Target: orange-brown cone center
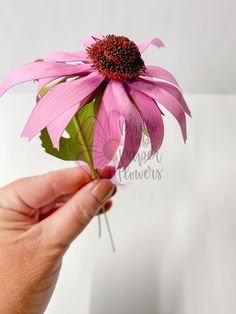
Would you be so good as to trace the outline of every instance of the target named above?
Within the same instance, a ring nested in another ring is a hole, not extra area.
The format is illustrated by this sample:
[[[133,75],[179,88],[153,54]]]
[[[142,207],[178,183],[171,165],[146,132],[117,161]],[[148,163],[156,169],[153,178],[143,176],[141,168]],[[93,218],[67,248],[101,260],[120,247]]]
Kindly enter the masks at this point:
[[[121,80],[132,79],[144,73],[145,69],[144,61],[142,60],[141,55],[137,46],[134,42],[123,36],[108,35],[101,39],[95,39],[96,42],[86,49],[89,57],[92,61],[94,67],[102,74],[109,79]]]

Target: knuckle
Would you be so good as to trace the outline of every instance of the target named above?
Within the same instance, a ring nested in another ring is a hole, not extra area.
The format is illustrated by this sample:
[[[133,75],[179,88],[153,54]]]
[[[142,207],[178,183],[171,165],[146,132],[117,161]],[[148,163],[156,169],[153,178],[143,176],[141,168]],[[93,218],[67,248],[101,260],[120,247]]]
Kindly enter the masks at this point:
[[[58,186],[60,186],[64,179],[64,178],[59,175],[58,176],[58,171],[50,171],[40,175],[41,179],[48,184],[49,187],[52,191],[54,193],[57,195],[61,194],[60,192],[62,191],[58,190]]]
[[[95,209],[99,207],[95,198],[88,202],[83,202],[80,200],[76,200],[73,204],[71,208],[73,214],[78,223],[82,225],[83,226],[87,225],[92,218],[93,218]]]
[[[92,203],[97,207],[101,207],[103,204],[97,197],[92,194],[90,194],[91,200]]]
[[[39,247],[41,247],[45,253],[46,251],[47,253],[47,255],[52,257],[53,256],[57,257],[62,255],[68,249],[69,245],[68,241],[62,237],[55,236],[51,236],[49,241],[47,236],[47,232],[48,231],[44,230],[44,225],[41,225],[40,232],[39,230],[40,236],[39,235],[40,240],[40,244]]]
[[[62,255],[66,252],[69,247],[69,245],[68,241],[64,240],[60,237],[61,238],[55,238],[48,243],[47,245],[48,249],[48,253],[50,256],[54,256],[57,257]]]

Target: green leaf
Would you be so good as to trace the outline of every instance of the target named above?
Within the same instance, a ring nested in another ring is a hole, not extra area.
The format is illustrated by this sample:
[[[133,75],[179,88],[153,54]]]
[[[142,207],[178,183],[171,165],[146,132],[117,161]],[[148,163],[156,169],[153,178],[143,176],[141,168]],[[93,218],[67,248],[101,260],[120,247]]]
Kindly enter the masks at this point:
[[[62,137],[60,140],[60,149],[58,150],[54,148],[48,132],[46,128],[41,131],[41,133],[40,138],[42,142],[42,146],[48,154],[61,159],[64,160],[72,160],[70,161],[76,160],[83,159],[82,155],[83,155],[82,151],[82,147],[77,143],[76,142],[76,146],[74,142],[71,138],[66,138]]]
[[[48,86],[43,88],[38,92],[40,93],[38,93],[40,97],[43,97],[48,91],[52,86]]]
[[[71,137],[75,137],[80,145],[82,146],[83,150],[83,160],[89,164],[91,168],[94,168],[93,163],[93,157],[92,155],[93,151],[94,129],[98,111],[101,98],[98,95],[95,100],[87,104],[82,106],[78,113],[71,121],[67,128],[67,131]]]
[[[38,93],[41,98],[53,87],[60,83],[64,82],[68,79],[64,78],[60,80],[52,83],[50,85],[46,85],[48,86],[42,88],[39,92],[40,93]]]
[[[98,92],[95,99],[89,103],[83,105],[71,120],[66,129],[66,131],[70,138],[61,137],[60,141],[59,150],[53,147],[53,145],[49,135],[47,129],[42,130],[40,137],[42,144],[42,146],[48,154],[63,160],[69,160],[71,161],[80,160],[84,161],[90,165],[91,169],[94,169],[92,156],[93,148],[94,130],[95,122],[104,90],[102,87]],[[49,86],[42,88],[39,93],[40,97],[42,97],[54,86],[61,82],[57,82]]]
[[[63,160],[71,161],[80,160],[84,161],[89,164],[92,169],[93,167],[93,159],[92,155],[93,149],[94,127],[101,99],[101,95],[97,95],[96,99],[91,102],[87,104],[83,105],[76,115],[72,118],[66,129],[66,130],[70,138],[61,137],[60,142],[59,150],[53,147],[53,145],[49,135],[47,129],[42,130],[40,137],[42,144],[42,146],[48,154]],[[43,92],[48,92],[44,90]]]

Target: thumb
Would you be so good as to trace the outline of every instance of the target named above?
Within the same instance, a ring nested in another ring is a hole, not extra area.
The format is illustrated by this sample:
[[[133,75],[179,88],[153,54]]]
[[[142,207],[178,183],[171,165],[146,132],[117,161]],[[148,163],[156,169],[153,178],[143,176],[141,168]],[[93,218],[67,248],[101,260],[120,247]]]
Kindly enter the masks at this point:
[[[89,183],[82,188],[63,206],[47,218],[39,223],[40,227],[43,229],[41,233],[48,245],[52,244],[61,247],[68,247],[73,240],[78,236],[91,220],[100,210],[108,199],[115,194],[116,188],[114,184],[109,179],[99,179],[101,180],[96,180]]]

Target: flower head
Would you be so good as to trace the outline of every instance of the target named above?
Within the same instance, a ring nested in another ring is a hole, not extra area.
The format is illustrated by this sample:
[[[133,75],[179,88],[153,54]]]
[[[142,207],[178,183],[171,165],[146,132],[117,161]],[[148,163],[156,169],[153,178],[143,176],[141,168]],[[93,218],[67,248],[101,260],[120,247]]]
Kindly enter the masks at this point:
[[[88,55],[92,62],[94,68],[95,68],[108,79],[113,79],[123,81],[123,80],[135,78],[145,73],[145,69],[144,62],[141,57],[141,54],[137,46],[134,42],[123,36],[108,35],[101,40],[95,38],[95,43],[88,47],[87,50]]]
[[[62,144],[62,135],[74,117],[78,118],[83,107],[92,102],[96,102],[96,117],[93,127],[92,143],[93,151],[92,157],[95,168],[103,167],[109,163],[114,156],[122,139],[121,120],[124,126],[124,146],[118,167],[127,167],[138,151],[141,141],[144,127],[150,137],[152,154],[159,150],[163,140],[164,130],[162,112],[158,106],[163,105],[176,119],[180,126],[184,140],[186,142],[186,114],[191,115],[176,79],[165,69],[155,66],[146,66],[142,58],[142,53],[152,44],[160,48],[164,46],[161,40],[157,38],[148,40],[137,45],[126,37],[111,35],[103,36],[99,34],[82,40],[86,50],[69,53],[61,51],[50,53],[42,58],[21,67],[9,74],[0,86],[0,97],[13,85],[32,80],[38,82],[36,104],[25,126],[22,135],[31,139],[43,130],[46,130],[54,148],[60,151]],[[46,93],[41,93],[45,87],[49,87]]]

